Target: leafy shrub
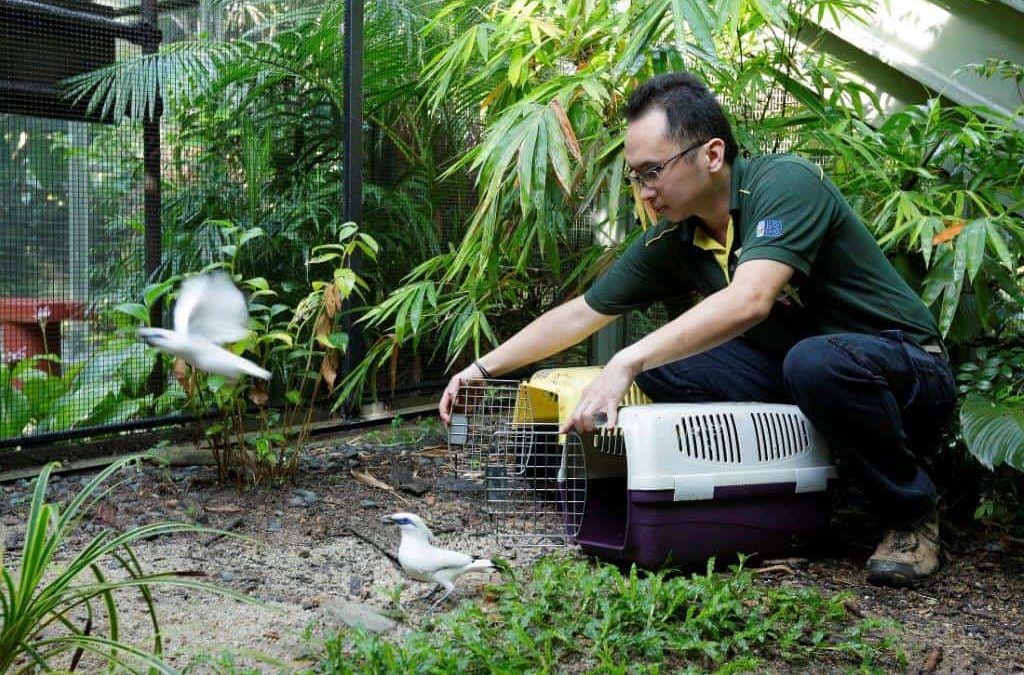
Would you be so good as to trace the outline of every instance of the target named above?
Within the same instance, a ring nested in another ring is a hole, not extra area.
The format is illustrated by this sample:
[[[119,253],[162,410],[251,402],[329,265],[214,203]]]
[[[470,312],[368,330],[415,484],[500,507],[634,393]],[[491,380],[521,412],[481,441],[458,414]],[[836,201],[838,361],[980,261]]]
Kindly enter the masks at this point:
[[[129,456],[111,464],[86,484],[63,509],[45,501],[47,483],[55,464],[46,465],[36,479],[20,559],[16,567],[8,567],[4,552],[0,550],[0,666],[0,672],[14,675],[54,669],[66,658],[67,670],[74,670],[84,654],[130,672],[176,672],[161,661],[162,645],[152,586],[177,586],[223,594],[245,601],[246,596],[173,573],[145,573],[130,546],[136,542],[157,536],[208,530],[183,523],[153,523],[126,532],[104,529],[67,562],[58,562],[57,556],[64,553],[68,539],[92,508],[118,488],[120,483],[104,486],[106,480],[138,459]],[[149,653],[124,641],[120,631],[118,601],[120,590],[137,590],[145,601],[153,630],[153,646]],[[127,574],[123,579],[111,580],[105,571],[111,559]]]
[[[308,437],[315,408],[334,390],[342,356],[348,347],[348,336],[341,328],[342,310],[368,286],[352,268],[351,259],[358,251],[367,261],[374,261],[378,251],[376,241],[349,222],[341,227],[335,241],[313,247],[308,265],[310,275],[321,273],[327,278],[310,281],[310,290],[294,306],[278,301],[280,295],[264,277],[242,278],[237,272],[237,261],[247,248],[261,244],[266,235],[258,228],[241,229],[228,223],[218,223],[227,240],[215,252],[220,259],[208,267],[224,268],[249,295],[251,336],[231,346],[234,351],[252,359],[274,374],[270,383],[245,378],[233,383],[220,376],[205,374],[180,361],[167,364],[176,384],[185,394],[185,403],[196,416],[199,434],[198,443],[205,440],[213,452],[221,481],[259,484],[290,479],[296,471],[300,450]],[[143,322],[149,317],[149,306],[172,288],[178,278],[172,278],[146,291],[145,303],[123,304],[117,309]],[[216,414],[212,423],[206,424],[202,417],[212,411]]]

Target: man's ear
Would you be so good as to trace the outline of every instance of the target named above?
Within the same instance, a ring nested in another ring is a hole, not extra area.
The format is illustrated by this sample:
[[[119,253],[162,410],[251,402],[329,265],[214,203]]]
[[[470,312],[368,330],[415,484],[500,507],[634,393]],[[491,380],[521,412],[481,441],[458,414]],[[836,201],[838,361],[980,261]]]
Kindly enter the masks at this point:
[[[708,168],[710,172],[719,172],[725,165],[725,145],[723,140],[719,138],[712,138],[705,147],[705,151],[707,154]]]

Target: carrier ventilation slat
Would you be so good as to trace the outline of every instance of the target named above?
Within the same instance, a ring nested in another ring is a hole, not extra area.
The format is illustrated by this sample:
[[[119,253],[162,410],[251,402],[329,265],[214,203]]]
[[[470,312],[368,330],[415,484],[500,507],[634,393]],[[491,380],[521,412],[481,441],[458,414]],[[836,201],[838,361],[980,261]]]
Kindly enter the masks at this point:
[[[624,434],[621,428],[617,427],[613,429],[602,428],[598,430],[594,437],[594,449],[599,452],[610,455],[617,456],[626,456]]]
[[[682,416],[676,428],[679,451],[690,459],[708,462],[735,464],[741,463],[740,443],[734,416],[728,413],[717,413]]]
[[[810,451],[810,435],[805,420],[794,414],[782,413],[755,413],[752,415],[757,445],[757,457],[759,462],[771,462],[787,459]]]

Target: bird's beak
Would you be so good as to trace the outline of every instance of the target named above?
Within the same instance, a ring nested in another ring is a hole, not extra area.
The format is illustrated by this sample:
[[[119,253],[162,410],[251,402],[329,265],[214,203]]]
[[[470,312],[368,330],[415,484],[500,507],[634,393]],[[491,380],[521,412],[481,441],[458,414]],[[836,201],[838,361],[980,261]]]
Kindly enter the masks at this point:
[[[386,516],[383,516],[379,519],[383,522],[387,524],[392,524],[395,522],[394,521],[390,515]]]

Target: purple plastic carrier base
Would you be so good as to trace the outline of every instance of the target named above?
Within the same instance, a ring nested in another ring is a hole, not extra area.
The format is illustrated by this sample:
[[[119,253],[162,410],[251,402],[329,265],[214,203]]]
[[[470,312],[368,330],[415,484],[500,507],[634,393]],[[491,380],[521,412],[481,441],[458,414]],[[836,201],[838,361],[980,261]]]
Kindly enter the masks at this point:
[[[643,568],[704,566],[711,556],[721,565],[736,563],[738,553],[763,556],[784,553],[792,548],[794,540],[809,541],[821,536],[829,525],[831,506],[830,490],[795,494],[793,482],[716,488],[713,500],[673,501],[673,490],[627,491],[625,477],[590,480],[581,526],[576,541],[584,551],[610,561],[629,564],[634,563]]]

